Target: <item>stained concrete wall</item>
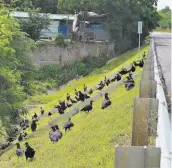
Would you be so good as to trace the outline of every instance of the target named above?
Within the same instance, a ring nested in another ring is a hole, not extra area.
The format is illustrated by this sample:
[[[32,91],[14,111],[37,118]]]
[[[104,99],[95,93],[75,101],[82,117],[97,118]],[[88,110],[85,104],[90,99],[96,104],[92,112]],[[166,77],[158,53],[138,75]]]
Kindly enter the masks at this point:
[[[161,152],[160,148],[152,147],[143,147],[139,146],[137,147],[134,146],[130,147],[116,147],[115,150],[115,168],[160,168],[160,158]]]
[[[42,66],[43,65],[50,65],[54,64],[63,65],[67,63],[70,63],[81,58],[90,56],[94,55],[97,56],[101,54],[103,54],[106,56],[113,54],[114,54],[114,44],[100,43],[81,43],[77,42],[79,43],[69,44],[67,47],[63,48],[56,45],[51,44],[51,45],[38,46],[33,52],[35,60],[35,63]]]

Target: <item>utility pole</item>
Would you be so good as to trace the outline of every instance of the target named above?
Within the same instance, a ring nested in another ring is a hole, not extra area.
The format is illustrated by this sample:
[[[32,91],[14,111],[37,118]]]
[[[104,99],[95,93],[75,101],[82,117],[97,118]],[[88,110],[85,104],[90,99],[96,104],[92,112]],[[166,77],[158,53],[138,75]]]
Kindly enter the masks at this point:
[[[139,41],[139,49],[138,53],[139,51],[138,58],[140,58],[140,37],[142,33],[142,24],[143,22],[142,21],[138,21],[138,27]]]

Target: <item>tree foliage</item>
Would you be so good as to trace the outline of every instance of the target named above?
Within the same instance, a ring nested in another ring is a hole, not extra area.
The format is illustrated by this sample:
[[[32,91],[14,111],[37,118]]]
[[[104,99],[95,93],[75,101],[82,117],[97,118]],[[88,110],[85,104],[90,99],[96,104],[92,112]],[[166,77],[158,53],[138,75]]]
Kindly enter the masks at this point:
[[[50,20],[48,16],[49,15],[43,14],[44,15],[39,14],[43,9],[37,5],[36,0],[22,0],[24,1],[18,0],[4,0],[4,3],[6,7],[9,7],[7,8],[11,10],[9,11],[21,11],[28,12],[29,14],[29,18],[27,19],[19,19],[20,26],[22,30],[28,34],[30,38],[35,39],[33,40],[38,40],[40,36],[40,34],[42,29],[48,29],[48,27],[50,24]],[[41,4],[40,2],[39,4]],[[43,12],[45,12],[44,10]]]
[[[157,25],[159,17],[159,16],[155,7],[153,7],[157,5],[157,0],[131,0],[133,1],[125,0],[68,0],[62,1],[64,0],[59,0],[58,2],[58,6],[59,12],[76,13],[80,12],[81,11],[90,11],[98,13],[104,13],[108,15],[108,24],[107,24],[110,34],[112,42],[113,41],[114,41],[119,44],[119,43],[123,44],[119,47],[119,50],[123,51],[126,49],[131,48],[137,45],[138,43],[137,27],[138,21],[142,20],[143,22],[143,30],[142,39],[140,40],[144,41],[145,37],[148,36],[149,32],[154,29]]]
[[[169,7],[168,6],[166,7],[160,11],[159,10],[160,19],[158,23],[159,23],[159,27],[163,29],[171,29],[171,11]]]
[[[33,40],[38,40],[40,36],[42,28],[43,29],[48,29],[49,23],[50,25],[50,19],[49,21],[48,15],[46,15],[44,14],[43,16],[38,13],[34,12],[29,12],[29,16],[31,16],[26,20],[27,19],[20,20],[20,23],[22,30],[28,34],[30,38],[35,39]]]
[[[57,84],[59,85],[63,84],[76,76],[76,74],[85,76],[96,68],[102,65],[106,62],[107,58],[103,56],[96,60],[96,57],[85,59],[79,62],[78,61],[70,65],[66,65],[62,68],[56,67],[45,67],[39,70],[34,70],[31,51],[35,44],[33,40],[38,40],[42,29],[47,29],[50,22],[47,15],[42,16],[38,14],[38,12],[47,13],[59,13],[63,14],[65,13],[74,14],[81,11],[84,12],[91,11],[100,14],[107,14],[107,28],[110,34],[111,40],[116,42],[115,47],[121,52],[138,45],[138,40],[137,27],[138,21],[143,20],[143,32],[141,38],[142,42],[150,31],[157,27],[159,18],[157,10],[156,11],[157,0],[1,0],[3,4],[0,9],[0,118],[4,125],[5,123],[15,122],[21,113],[26,112],[23,106],[23,101],[27,96],[28,94],[32,95],[32,90],[33,84],[32,79],[39,81],[43,81],[46,79],[50,80],[54,78]],[[160,27],[170,27],[170,19],[171,12],[168,7],[160,12],[161,18],[159,22]],[[9,16],[9,11],[13,11],[13,10],[29,12],[30,16],[29,20],[21,20],[19,24],[15,19]],[[56,43],[60,42],[58,37]]]
[[[157,0],[22,0],[24,1],[18,0],[14,1],[17,2],[17,6],[22,10],[29,8],[39,9],[42,13],[66,13],[73,14],[77,13],[81,11],[90,11],[102,14],[103,13],[108,14],[108,24],[107,24],[110,34],[112,40],[121,43],[125,43],[127,49],[136,46],[138,42],[137,31],[137,22],[141,20],[143,21],[143,27],[142,42],[149,33],[151,31],[157,27],[159,16],[157,10],[156,11]],[[45,29],[46,27],[46,22],[39,21],[39,23],[35,22],[37,18],[34,19],[32,18],[26,25],[25,30],[28,34],[32,34],[31,37],[33,36],[34,32],[30,33],[31,29],[31,26],[33,26],[32,29],[36,29],[35,24],[45,23]],[[169,7],[163,10],[165,11],[169,11]],[[38,39],[37,35],[34,39]],[[41,31],[39,28],[37,32]],[[13,1],[11,0],[5,0],[8,1]]]
[[[34,47],[34,42],[26,36],[26,34],[20,31],[20,27],[19,25],[14,18],[10,17],[8,12],[3,6],[0,10],[0,66],[0,118],[4,125],[8,124],[9,123],[14,123],[19,116],[23,110],[23,106],[22,102],[26,97],[27,96],[25,92],[24,93],[24,88],[21,84],[22,79],[21,76],[26,74],[26,69],[31,69],[33,64],[31,54],[31,48]]]

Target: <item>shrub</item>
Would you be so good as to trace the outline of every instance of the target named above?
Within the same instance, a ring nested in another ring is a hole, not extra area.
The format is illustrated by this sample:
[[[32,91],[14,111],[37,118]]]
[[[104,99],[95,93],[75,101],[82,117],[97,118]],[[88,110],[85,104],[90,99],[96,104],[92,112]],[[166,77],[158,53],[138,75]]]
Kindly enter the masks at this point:
[[[56,37],[55,38],[55,44],[61,47],[64,47],[65,45],[65,40],[63,35],[59,33],[59,35],[58,33]]]
[[[57,65],[49,65],[39,68],[41,69],[35,70],[34,71],[34,79],[38,81],[43,83],[46,82],[49,84],[50,88],[52,88],[52,84],[53,82],[53,86],[58,87],[68,82],[73,79],[74,79],[78,76],[86,76],[92,72],[97,68],[104,66],[106,63],[110,58],[106,56],[102,55],[101,55],[97,57],[93,56],[86,57],[82,59],[76,61],[70,64],[67,64],[62,67],[60,67]],[[37,91],[37,92],[41,92],[42,90],[45,94],[46,89],[47,91],[47,86],[44,87],[39,84],[37,84],[38,86],[34,86],[34,88],[37,88],[40,86],[39,90],[38,88]]]

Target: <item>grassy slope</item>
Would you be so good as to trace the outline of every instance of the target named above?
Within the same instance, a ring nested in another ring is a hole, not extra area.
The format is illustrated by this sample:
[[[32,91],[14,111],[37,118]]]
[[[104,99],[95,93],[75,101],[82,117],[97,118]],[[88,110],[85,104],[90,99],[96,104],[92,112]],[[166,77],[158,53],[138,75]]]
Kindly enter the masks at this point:
[[[37,107],[35,107],[29,110],[29,114],[26,117],[30,119],[34,112],[35,112],[38,114],[40,114],[40,108],[41,106],[47,111],[51,110],[54,105],[58,104],[58,100],[64,100],[66,96],[66,93],[73,93],[75,88],[79,89],[83,89],[83,84],[85,84],[89,87],[91,87],[98,83],[100,80],[104,79],[104,76],[108,76],[112,74],[121,68],[129,63],[131,63],[131,61],[136,59],[137,57],[136,52],[137,54],[137,49],[135,49],[125,53],[119,57],[116,58],[111,61],[110,63],[103,67],[98,69],[97,70],[86,77],[77,81],[74,80],[68,83],[64,88],[52,95],[45,95],[33,96],[29,98],[29,99],[25,101],[25,104],[33,104]],[[52,117],[50,118],[46,117],[40,121],[38,128],[39,127],[41,127],[43,125],[47,124],[49,120],[53,119],[53,118],[58,116],[60,114],[56,114]],[[149,48],[147,47],[143,47],[143,50],[141,51],[142,53]],[[0,135],[0,142],[3,141],[4,138],[5,137]],[[108,70],[108,72],[103,72],[104,70]],[[3,132],[4,134],[4,129]],[[1,123],[0,125],[1,127]]]
[[[101,68],[98,68],[97,70],[86,77],[77,81],[75,80],[74,80],[70,82],[62,89],[58,91],[54,94],[50,95],[42,95],[30,97],[25,103],[28,104],[32,104],[36,105],[36,107],[29,110],[29,114],[26,117],[30,119],[34,112],[37,112],[35,113],[40,114],[40,107],[42,106],[45,110],[46,112],[50,110],[51,110],[54,105],[58,104],[58,100],[64,100],[66,96],[67,93],[74,94],[74,90],[75,88],[83,90],[83,84],[86,84],[88,87],[89,88],[93,86],[99,82],[99,81],[104,79],[105,76],[109,76],[113,74],[133,61],[137,59],[137,54],[138,50],[137,49],[133,49],[133,50],[127,52],[120,56],[115,58],[106,65]],[[50,117],[46,117],[42,118],[39,122],[38,128],[39,128],[45,125],[52,119],[59,116],[59,114],[57,113]],[[141,51],[141,55],[145,50],[147,53],[148,47],[148,46],[144,47],[143,47]],[[26,132],[28,133],[32,132],[30,130]],[[4,138],[0,137],[0,141]],[[140,71],[140,69],[137,69],[137,71]],[[107,72],[104,72],[104,70],[107,70]]]
[[[89,88],[93,86],[99,82],[99,81],[104,79],[105,76],[109,76],[121,69],[123,67],[127,65],[137,58],[137,49],[135,49],[125,53],[119,57],[116,58],[112,61],[103,67],[98,69],[97,70],[86,77],[77,81],[75,80],[74,80],[70,82],[62,89],[58,91],[54,94],[50,95],[43,95],[31,97],[26,103],[29,104],[33,104],[37,106],[36,108],[32,108],[29,112],[29,117],[35,112],[37,112],[38,115],[40,112],[40,106],[41,106],[47,111],[51,110],[54,105],[58,104],[58,100],[63,100],[66,98],[66,94],[69,93],[72,95],[74,95],[74,89],[77,88],[78,90],[82,90],[83,89],[83,85],[86,84],[88,87]],[[148,47],[143,47],[143,49],[141,51],[142,54],[144,51],[147,51]],[[104,72],[104,70],[107,70],[107,72]]]
[[[103,98],[101,100],[97,100],[94,104],[94,110],[88,114],[80,113],[72,118],[73,122],[75,123],[75,127],[69,132],[65,133],[63,132],[63,137],[58,143],[52,144],[48,138],[48,134],[49,130],[43,130],[33,137],[28,140],[28,141],[37,151],[35,160],[26,164],[26,162],[24,158],[17,159],[15,155],[15,149],[12,150],[4,154],[0,159],[0,165],[3,165],[3,168],[11,168],[9,167],[18,168],[82,168],[112,168],[114,163],[114,147],[116,144],[123,145],[129,145],[131,140],[132,120],[132,114],[133,98],[138,95],[139,78],[136,79],[136,87],[127,93],[123,85],[118,88],[110,94],[110,98],[114,104],[105,110],[104,111],[100,109]],[[60,123],[60,127],[62,130],[62,124]],[[23,148],[23,142],[22,145]]]
[[[113,74],[122,68],[131,63],[132,63],[132,61],[137,59],[137,49],[135,49],[125,53],[119,57],[118,57],[114,59],[109,63],[101,68],[99,68],[94,72],[86,77],[77,81],[75,80],[71,81],[62,89],[56,92],[55,94],[51,95],[44,95],[31,97],[30,102],[32,102],[37,105],[37,107],[30,110],[29,112],[30,112],[28,116],[26,117],[30,118],[33,114],[35,111],[38,115],[40,112],[40,106],[41,106],[47,111],[51,110],[54,105],[58,104],[58,100],[63,100],[66,98],[66,94],[69,93],[73,95],[74,95],[74,90],[75,88],[83,90],[83,84],[85,84],[89,87],[88,88],[92,87],[96,84],[101,80],[103,80],[105,76],[109,76]],[[38,129],[47,124],[48,124],[49,121],[59,116],[58,112],[57,114],[56,112],[54,115],[50,117],[46,117],[42,118],[39,122]],[[145,51],[147,51],[148,47],[146,45],[141,51],[142,54]],[[137,67],[137,72],[138,72],[142,69],[138,68]],[[27,133],[29,133],[32,131],[28,130]],[[106,70],[108,72],[103,72]]]
[[[123,85],[112,94],[110,96],[113,102],[113,106],[104,111],[100,109],[101,104],[101,100],[96,101],[94,105],[94,109],[91,113],[87,115],[83,113],[76,115],[73,119],[75,125],[74,129],[70,132],[66,133],[60,142],[56,144],[51,144],[48,138],[48,130],[41,130],[33,137],[28,140],[31,144],[37,151],[36,161],[26,164],[24,158],[20,158],[17,162],[17,158],[14,155],[15,149],[11,150],[3,155],[0,159],[0,167],[5,168],[14,167],[18,168],[31,167],[61,168],[65,168],[94,167],[105,167],[109,168],[113,166],[114,158],[114,144],[118,143],[126,144],[130,144],[131,129],[132,121],[132,110],[133,98],[137,95],[138,91],[138,87],[135,87],[131,92],[126,92]],[[32,98],[32,101],[39,99],[44,102],[48,102],[43,107],[47,109],[50,109],[54,103],[57,103],[57,98],[62,96],[64,97],[67,92],[71,92],[76,87],[80,89],[85,82],[90,87],[97,83],[101,79],[106,75],[108,76],[118,70],[132,61],[136,59],[136,54],[137,50],[133,50],[124,54],[124,55],[115,59],[107,65],[97,70],[89,76],[78,81],[72,81],[70,85],[68,84],[65,88],[53,95],[49,96],[39,96]],[[108,70],[110,71],[102,74],[103,70]],[[142,50],[142,52],[148,49],[147,47]],[[47,124],[47,122],[42,121],[42,124]],[[32,112],[38,110],[36,109],[32,109]],[[137,79],[137,85],[139,80]]]

